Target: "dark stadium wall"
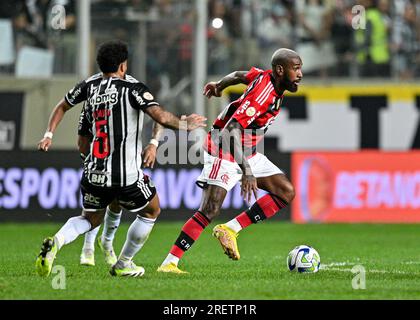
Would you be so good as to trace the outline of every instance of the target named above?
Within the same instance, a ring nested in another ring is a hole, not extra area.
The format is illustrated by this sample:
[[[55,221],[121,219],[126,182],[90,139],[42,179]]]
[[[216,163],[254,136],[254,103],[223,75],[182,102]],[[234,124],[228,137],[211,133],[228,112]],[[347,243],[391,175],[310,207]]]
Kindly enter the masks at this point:
[[[82,171],[80,157],[76,151],[52,151],[45,153],[34,151],[17,151],[15,152],[0,152],[0,222],[9,221],[62,221],[67,218],[81,213],[81,203],[79,182]],[[201,198],[201,190],[196,186],[195,181],[203,168],[199,165],[157,165],[151,172],[148,168],[145,172],[151,176],[157,188],[159,194],[162,213],[159,219],[166,220],[184,220],[192,215],[199,205]],[[240,195],[240,189],[238,184],[228,195],[223,206],[221,217],[223,219],[232,217],[244,210],[246,206]],[[290,154],[281,153],[271,150],[266,151],[268,157],[288,174],[290,171]],[[273,218],[280,220],[290,220],[290,209],[288,208]],[[134,218],[135,214],[127,213],[123,219],[129,221]]]
[[[420,116],[419,118],[415,135],[413,139],[412,146],[413,149],[420,149]],[[417,95],[416,98],[416,107],[420,115],[420,95]]]
[[[22,117],[23,107],[24,92],[0,92],[0,150],[16,150],[19,148],[19,144],[21,135],[21,122]]]

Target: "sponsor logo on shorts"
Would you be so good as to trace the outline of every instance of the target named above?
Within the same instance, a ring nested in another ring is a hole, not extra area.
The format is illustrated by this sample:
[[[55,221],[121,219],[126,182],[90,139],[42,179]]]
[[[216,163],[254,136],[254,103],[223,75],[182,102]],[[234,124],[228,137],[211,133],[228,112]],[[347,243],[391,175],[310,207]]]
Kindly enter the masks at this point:
[[[96,206],[99,206],[100,204],[99,199],[101,198],[93,196],[92,194],[86,193],[84,197],[84,201],[87,205],[88,204]]]
[[[95,185],[102,186],[106,184],[107,180],[107,179],[106,175],[102,174],[90,173],[89,177],[89,181],[90,183]]]

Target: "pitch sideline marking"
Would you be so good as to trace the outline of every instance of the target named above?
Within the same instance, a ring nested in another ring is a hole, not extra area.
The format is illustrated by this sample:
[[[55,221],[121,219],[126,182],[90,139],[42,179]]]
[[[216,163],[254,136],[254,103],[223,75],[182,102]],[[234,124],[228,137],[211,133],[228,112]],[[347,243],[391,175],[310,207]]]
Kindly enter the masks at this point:
[[[345,262],[331,262],[333,263],[325,264],[321,264],[320,269],[321,270],[333,271],[346,272],[352,272],[352,268],[337,268],[340,266],[353,266],[358,264],[359,263]],[[407,272],[395,270],[393,271],[386,270],[370,269],[366,269],[366,272],[371,273],[390,274],[394,274],[415,275],[420,275],[420,273]],[[406,262],[401,262],[404,264],[420,264],[420,262],[416,261],[410,261]]]

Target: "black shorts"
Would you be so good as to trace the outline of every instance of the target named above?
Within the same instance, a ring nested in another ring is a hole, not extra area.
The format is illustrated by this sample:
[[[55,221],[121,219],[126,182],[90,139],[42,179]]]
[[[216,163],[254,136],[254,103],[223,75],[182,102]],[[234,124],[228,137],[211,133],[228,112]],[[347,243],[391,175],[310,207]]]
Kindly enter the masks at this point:
[[[150,178],[145,174],[142,179],[139,180],[135,183],[129,186],[123,187],[101,187],[90,184],[88,180],[83,176],[81,180],[81,191],[83,199],[83,208],[87,211],[94,211],[104,209],[115,199],[117,199],[120,205],[129,211],[134,212],[139,211],[149,204],[150,200],[156,195],[156,189]]]

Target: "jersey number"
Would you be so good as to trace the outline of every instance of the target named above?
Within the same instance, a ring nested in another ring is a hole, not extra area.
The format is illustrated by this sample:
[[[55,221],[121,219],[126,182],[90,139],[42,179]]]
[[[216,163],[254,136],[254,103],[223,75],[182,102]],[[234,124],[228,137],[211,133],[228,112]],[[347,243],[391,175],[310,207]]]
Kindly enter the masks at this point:
[[[96,128],[96,135],[94,143],[93,152],[94,157],[99,158],[97,159],[102,159],[106,158],[109,154],[109,142],[108,135],[107,133],[103,131],[103,129],[107,124],[107,120],[100,120],[95,122]]]

